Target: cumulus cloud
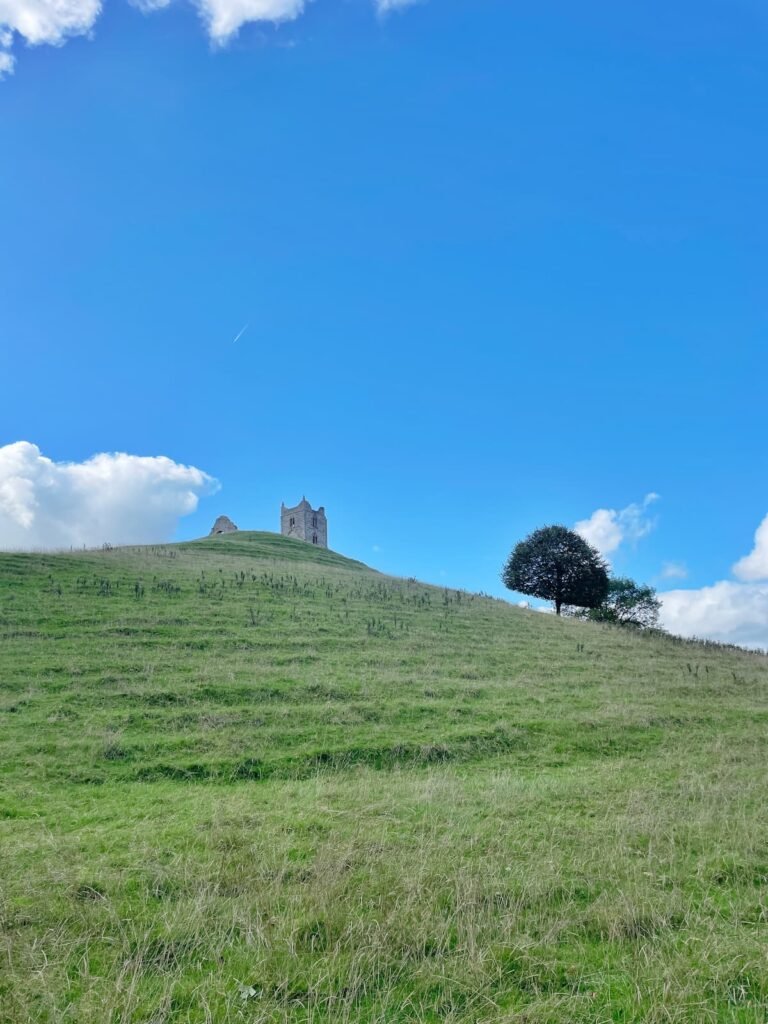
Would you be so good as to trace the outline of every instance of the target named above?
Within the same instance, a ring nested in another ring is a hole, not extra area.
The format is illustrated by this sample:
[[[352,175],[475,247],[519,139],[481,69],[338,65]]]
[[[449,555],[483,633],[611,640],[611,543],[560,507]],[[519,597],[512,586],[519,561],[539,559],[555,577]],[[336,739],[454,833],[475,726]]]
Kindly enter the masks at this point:
[[[633,503],[622,509],[597,509],[589,518],[576,523],[573,529],[605,556],[612,554],[625,542],[634,542],[649,534],[656,524],[656,520],[648,515],[648,509],[660,496],[654,493],[648,493],[641,503]]]
[[[750,647],[768,647],[768,584],[746,584],[729,581],[720,581],[710,586],[695,590],[676,590],[658,595],[662,601],[661,620],[663,627],[679,636],[705,638]]]
[[[768,580],[768,516],[766,516],[758,527],[754,537],[754,547],[750,554],[739,560],[733,567],[733,573],[739,579],[746,581]]]
[[[303,12],[305,5],[304,0],[195,0],[211,38],[215,43],[223,45],[236,34],[243,25],[249,22],[268,21],[276,23],[295,19]]]
[[[3,46],[7,49],[10,45],[12,33],[16,32],[32,45],[44,43],[60,46],[69,36],[88,34],[101,11],[101,0],[0,0],[0,35],[4,36]]]
[[[707,638],[752,647],[768,648],[768,515],[757,528],[752,551],[733,565],[733,572],[739,582],[724,579],[704,588],[692,590],[681,589],[659,594],[662,604],[661,621],[665,628],[681,636]]]
[[[214,493],[218,488],[218,482],[198,468],[179,464],[164,456],[142,457],[120,453],[98,454],[81,463],[57,463],[44,456],[36,445],[21,441],[0,448],[0,548],[21,549],[96,546],[106,542],[117,544],[146,543],[167,540],[172,536],[179,518],[194,511],[201,496]]]
[[[44,44],[61,45],[72,36],[87,34],[93,26],[101,11],[101,0],[0,0],[0,79],[12,73],[15,65],[15,58],[11,51],[15,34],[31,45]]]
[[[15,60],[11,50],[15,36],[31,45],[45,44],[61,45],[70,37],[90,34],[102,10],[102,0],[0,0],[0,78],[13,72]],[[237,34],[242,26],[251,22],[271,22],[276,24],[297,19],[311,0],[189,0],[197,9],[213,42],[218,45],[223,45]],[[412,5],[420,0],[371,0],[377,12],[381,15]],[[133,5],[146,14],[169,6],[172,0],[129,0]]]

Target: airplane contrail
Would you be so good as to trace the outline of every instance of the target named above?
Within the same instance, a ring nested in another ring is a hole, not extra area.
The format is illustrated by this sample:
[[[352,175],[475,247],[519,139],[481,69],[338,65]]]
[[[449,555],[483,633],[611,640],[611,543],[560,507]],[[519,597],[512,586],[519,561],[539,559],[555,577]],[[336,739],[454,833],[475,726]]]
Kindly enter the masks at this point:
[[[233,340],[233,345],[240,339],[247,329],[249,325],[247,322],[246,324],[240,331]]]

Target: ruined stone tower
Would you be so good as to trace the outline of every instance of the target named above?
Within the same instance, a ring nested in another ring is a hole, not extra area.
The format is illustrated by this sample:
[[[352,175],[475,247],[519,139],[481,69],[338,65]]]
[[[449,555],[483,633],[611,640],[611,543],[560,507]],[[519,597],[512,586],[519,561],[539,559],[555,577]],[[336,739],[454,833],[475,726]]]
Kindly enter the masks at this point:
[[[234,532],[238,532],[238,527],[226,516],[219,516],[216,520],[210,532],[209,536],[215,536]]]
[[[327,522],[324,507],[313,509],[305,497],[296,507],[289,508],[281,504],[281,531],[282,535],[299,539],[323,548],[328,548],[327,533]]]

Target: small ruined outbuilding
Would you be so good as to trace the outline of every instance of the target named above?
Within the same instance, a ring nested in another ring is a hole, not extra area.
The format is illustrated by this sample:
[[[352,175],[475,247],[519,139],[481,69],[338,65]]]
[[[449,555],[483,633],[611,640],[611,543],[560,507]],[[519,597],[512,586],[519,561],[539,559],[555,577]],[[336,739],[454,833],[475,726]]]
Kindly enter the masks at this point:
[[[229,533],[238,532],[238,527],[226,516],[219,516],[216,520],[210,532],[210,536],[215,536]]]

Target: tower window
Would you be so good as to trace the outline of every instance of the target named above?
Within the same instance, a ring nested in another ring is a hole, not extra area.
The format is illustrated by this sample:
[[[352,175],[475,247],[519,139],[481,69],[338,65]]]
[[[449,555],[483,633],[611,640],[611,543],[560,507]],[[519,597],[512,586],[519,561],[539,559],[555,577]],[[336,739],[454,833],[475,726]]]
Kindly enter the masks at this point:
[[[313,514],[312,521],[312,526],[316,528],[317,526],[317,516]]]
[[[289,524],[291,528],[295,526],[295,519],[296,518],[292,517],[290,519],[290,524]]]
[[[312,542],[316,545],[318,542],[317,534],[313,534]]]

